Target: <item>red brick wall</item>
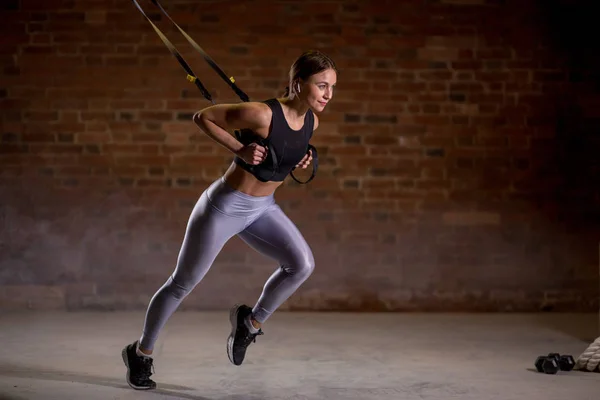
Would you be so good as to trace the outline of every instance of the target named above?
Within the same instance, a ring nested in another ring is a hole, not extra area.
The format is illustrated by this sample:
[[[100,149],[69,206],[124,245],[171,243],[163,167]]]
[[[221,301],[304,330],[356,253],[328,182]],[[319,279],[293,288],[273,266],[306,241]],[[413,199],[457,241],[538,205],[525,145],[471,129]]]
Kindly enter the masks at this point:
[[[599,216],[598,131],[600,127],[599,66],[592,11],[572,1],[551,8],[532,1],[380,1],[224,2],[162,1],[175,20],[256,100],[282,94],[291,61],[304,50],[315,47],[329,53],[339,65],[338,89],[313,141],[320,153],[319,176],[306,187],[289,182],[276,193],[279,203],[300,228],[313,248],[317,264],[314,275],[282,308],[287,309],[439,310],[597,310]],[[173,269],[189,212],[203,189],[224,171],[233,157],[192,126],[191,113],[208,105],[132,2],[112,0],[4,0],[0,6],[0,102],[2,110],[0,196],[0,305],[4,308],[114,309],[143,307]],[[226,308],[236,301],[254,302],[276,264],[252,252],[237,238],[228,244],[205,279],[183,304],[182,308]],[[219,102],[240,101],[164,18],[158,22]],[[148,0],[140,3],[156,18],[159,14]]]

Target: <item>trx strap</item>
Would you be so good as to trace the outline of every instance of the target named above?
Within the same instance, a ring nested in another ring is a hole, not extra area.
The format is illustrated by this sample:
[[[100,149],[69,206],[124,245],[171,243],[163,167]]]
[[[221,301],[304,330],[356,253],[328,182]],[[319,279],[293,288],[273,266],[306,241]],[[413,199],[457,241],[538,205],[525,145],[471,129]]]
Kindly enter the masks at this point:
[[[235,84],[235,80],[233,76],[228,77],[216,63],[177,23],[176,24],[173,20],[160,4],[157,0],[151,0],[164,14],[175,26],[188,41],[203,57],[207,62],[217,73],[233,90],[240,98],[242,101],[247,102],[249,101],[249,97]],[[197,80],[199,78],[193,77]]]
[[[154,5],[158,7],[161,11],[174,25],[188,41],[203,57],[206,61],[245,103],[250,101],[248,95],[244,92],[235,84],[234,76],[228,77],[224,72],[208,54],[175,22],[157,0],[150,0]],[[194,73],[188,64],[169,40],[146,14],[136,0],[132,0],[134,4],[151,25],[160,38],[175,57],[187,73],[187,80],[195,84],[201,92],[204,97],[213,104],[215,104],[210,93]],[[308,144],[308,149],[312,150],[313,164],[313,171],[311,176],[306,182],[300,182],[293,174],[293,170],[291,173],[292,178],[298,183],[305,184],[311,181],[315,176],[318,165],[317,152],[313,145]],[[274,150],[271,146],[267,146],[260,140],[262,146],[268,148],[274,166],[279,166],[278,160]],[[242,142],[242,133],[248,130],[243,129],[235,131],[236,138]],[[276,172],[276,167],[272,169]]]
[[[132,0],[136,6],[151,25],[155,31],[182,66],[187,73],[187,79],[196,84],[199,89],[204,97],[213,104],[216,104],[213,100],[211,95],[194,73],[191,68],[176,49],[175,47],[156,25],[152,21],[145,13],[136,0]],[[153,3],[157,4],[154,0]]]

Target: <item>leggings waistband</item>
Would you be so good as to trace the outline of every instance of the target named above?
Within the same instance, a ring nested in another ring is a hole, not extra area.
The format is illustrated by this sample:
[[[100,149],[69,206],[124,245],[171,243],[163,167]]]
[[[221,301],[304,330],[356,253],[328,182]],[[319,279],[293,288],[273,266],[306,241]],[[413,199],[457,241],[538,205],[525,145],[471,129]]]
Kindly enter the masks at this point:
[[[224,213],[233,216],[246,217],[250,217],[255,213],[261,211],[275,202],[273,194],[265,196],[254,196],[244,193],[233,188],[226,183],[223,176],[211,184],[206,190],[207,197],[212,206]]]

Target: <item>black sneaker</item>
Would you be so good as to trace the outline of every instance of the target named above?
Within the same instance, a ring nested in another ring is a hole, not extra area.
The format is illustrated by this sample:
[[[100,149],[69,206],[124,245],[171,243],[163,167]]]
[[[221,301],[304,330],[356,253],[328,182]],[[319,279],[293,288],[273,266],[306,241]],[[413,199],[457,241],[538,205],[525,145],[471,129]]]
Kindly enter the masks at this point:
[[[153,359],[149,357],[138,356],[136,352],[138,340],[126,346],[122,351],[122,357],[127,369],[126,379],[128,384],[134,389],[141,390],[156,389],[156,383],[149,378],[152,374],[153,366]]]
[[[244,323],[244,319],[250,314],[252,313],[252,309],[245,305],[236,305],[231,309],[230,316],[230,320],[232,327],[232,329],[227,341],[227,351],[230,361],[235,365],[241,365],[244,359],[247,348],[251,343],[256,341],[256,336],[265,334],[260,330],[256,333],[251,333]]]

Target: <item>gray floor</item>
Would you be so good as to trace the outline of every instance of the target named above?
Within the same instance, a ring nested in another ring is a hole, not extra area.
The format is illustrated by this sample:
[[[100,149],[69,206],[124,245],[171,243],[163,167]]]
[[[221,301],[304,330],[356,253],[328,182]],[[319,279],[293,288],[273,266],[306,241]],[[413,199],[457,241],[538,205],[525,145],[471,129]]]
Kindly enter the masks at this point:
[[[264,327],[265,333],[249,349],[246,361],[241,367],[232,366],[226,357],[225,344],[229,329],[228,315],[226,311],[206,313],[179,312],[174,315],[163,332],[155,352],[155,379],[160,387],[154,391],[134,391],[124,381],[125,369],[120,356],[121,347],[139,336],[143,313],[0,313],[0,399],[173,399],[224,400],[403,399],[455,399],[468,400],[499,399],[575,399],[600,399],[600,374],[576,371],[547,375],[538,373],[532,368],[536,356],[550,352],[569,353],[578,356],[598,335],[598,315],[514,314],[304,314],[276,313]]]

